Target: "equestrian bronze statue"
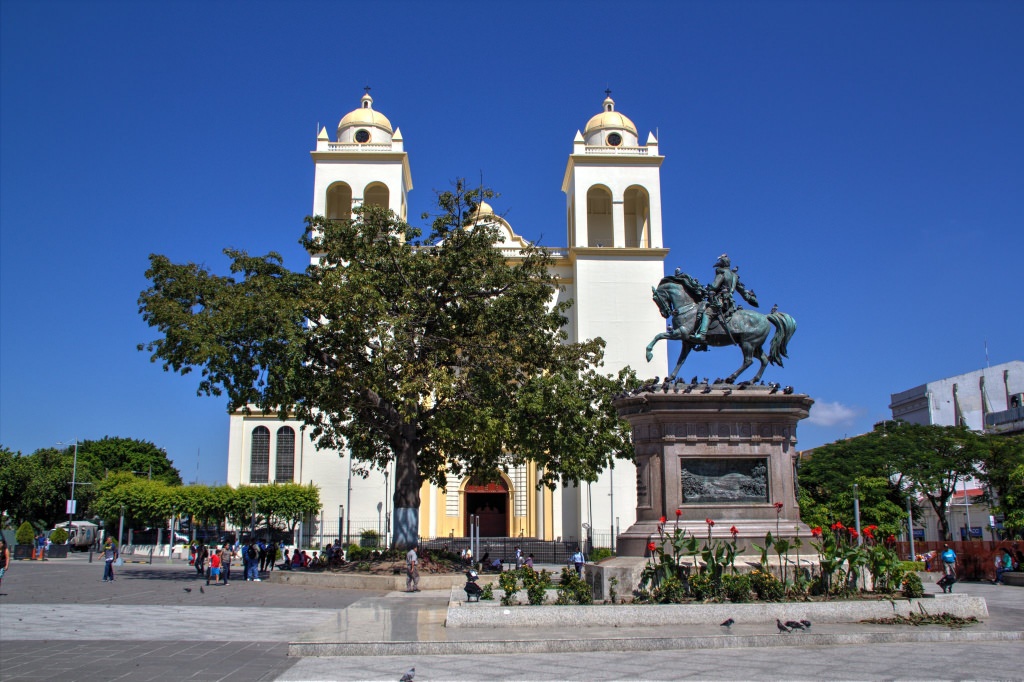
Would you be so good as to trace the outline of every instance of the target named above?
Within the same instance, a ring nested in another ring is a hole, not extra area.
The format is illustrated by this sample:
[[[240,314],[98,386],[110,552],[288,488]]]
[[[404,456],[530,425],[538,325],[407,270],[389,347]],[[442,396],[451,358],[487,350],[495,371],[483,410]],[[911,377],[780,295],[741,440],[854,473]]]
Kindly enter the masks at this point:
[[[739,293],[744,300],[754,306],[758,305],[756,295],[739,281],[738,268],[729,269],[730,261],[724,253],[716,263],[716,276],[712,284],[705,287],[699,281],[677,269],[675,274],[662,279],[657,288],[652,288],[654,301],[663,317],[671,320],[671,330],[656,335],[647,347],[646,357],[650,362],[654,345],[661,339],[680,340],[682,347],[676,366],[666,381],[674,380],[691,350],[707,350],[708,346],[722,347],[733,345],[739,346],[743,354],[743,364],[724,381],[730,384],[752,364],[755,356],[761,363],[760,369],[750,383],[760,381],[768,363],[783,366],[782,359],[787,357],[787,345],[796,330],[796,322],[791,316],[774,308],[768,315],[736,306],[732,294]],[[763,348],[773,325],[775,329],[768,355]]]

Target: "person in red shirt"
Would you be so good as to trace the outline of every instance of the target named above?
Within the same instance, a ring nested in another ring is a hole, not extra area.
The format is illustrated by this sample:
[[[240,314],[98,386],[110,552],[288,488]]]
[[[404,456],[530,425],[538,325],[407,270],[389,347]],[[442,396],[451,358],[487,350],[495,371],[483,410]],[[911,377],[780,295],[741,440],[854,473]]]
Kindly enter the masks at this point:
[[[221,566],[221,557],[214,547],[210,557],[210,570],[206,583],[209,586],[211,577],[215,583],[219,581]]]

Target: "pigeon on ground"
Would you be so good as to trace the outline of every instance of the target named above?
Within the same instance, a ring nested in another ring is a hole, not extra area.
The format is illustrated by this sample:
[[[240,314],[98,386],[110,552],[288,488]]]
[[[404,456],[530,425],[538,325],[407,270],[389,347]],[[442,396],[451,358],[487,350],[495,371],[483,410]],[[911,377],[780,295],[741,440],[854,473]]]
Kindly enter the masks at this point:
[[[413,667],[408,670],[400,679],[400,682],[412,682],[415,676],[415,668]]]
[[[728,618],[728,619],[720,624],[721,627],[730,628],[735,622],[733,618]]]
[[[803,619],[800,621],[803,626],[808,629],[810,628],[812,624],[809,620]]]
[[[187,587],[185,588],[183,588],[185,593],[191,593],[192,589]]]
[[[200,586],[200,592],[205,594],[205,590],[204,590],[203,586]]]
[[[789,628],[793,630],[803,630],[804,628],[803,624],[797,621],[786,621],[785,625]]]
[[[778,619],[776,621],[777,627],[780,633],[788,633],[792,630],[784,624]]]

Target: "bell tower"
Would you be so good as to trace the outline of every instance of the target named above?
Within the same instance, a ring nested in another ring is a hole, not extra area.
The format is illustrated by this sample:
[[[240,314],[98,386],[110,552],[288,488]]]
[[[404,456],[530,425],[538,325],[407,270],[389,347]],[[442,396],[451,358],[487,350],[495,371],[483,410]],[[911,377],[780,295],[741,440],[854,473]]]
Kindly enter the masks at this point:
[[[410,168],[401,131],[393,128],[388,118],[373,108],[373,100],[367,87],[358,107],[340,119],[335,142],[331,140],[325,126],[317,137],[315,152],[311,152],[315,167],[313,214],[335,219],[349,219],[353,207],[366,203],[388,208],[396,213],[404,221],[407,217],[407,194],[412,188]]]
[[[614,374],[628,365],[642,378],[663,377],[667,371],[667,344],[656,345],[651,363],[645,359],[646,344],[666,328],[652,301],[651,290],[664,275],[664,261],[669,251],[663,247],[660,182],[660,168],[663,161],[655,136],[650,133],[642,146],[634,122],[617,110],[608,90],[600,112],[590,118],[584,130],[576,133],[561,187],[567,198],[568,259],[571,265],[573,308],[570,314],[570,341],[601,337],[606,341],[604,372]],[[613,518],[633,519],[636,512],[636,467],[620,461],[613,470],[606,470],[597,481],[582,488],[564,487],[557,535],[582,537],[587,524],[595,528],[607,528]]]

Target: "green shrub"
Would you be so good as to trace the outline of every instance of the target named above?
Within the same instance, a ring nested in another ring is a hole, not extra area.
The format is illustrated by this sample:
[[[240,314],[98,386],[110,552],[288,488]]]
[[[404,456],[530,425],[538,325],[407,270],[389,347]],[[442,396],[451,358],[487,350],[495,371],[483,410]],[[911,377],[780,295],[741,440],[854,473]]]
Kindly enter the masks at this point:
[[[749,575],[741,574],[727,574],[722,576],[721,583],[721,594],[731,602],[736,603],[741,603],[750,601],[752,588],[752,582]]]
[[[924,590],[922,582],[919,576],[916,573],[910,572],[904,575],[902,583],[902,594],[908,598],[921,598],[924,594]]]
[[[752,587],[759,600],[764,601],[778,601],[782,599],[785,591],[783,585],[780,580],[771,573],[755,569],[750,575]]]
[[[604,559],[615,556],[614,552],[609,548],[594,548],[591,553],[590,560],[595,563],[602,561]]]
[[[16,532],[16,542],[20,545],[32,545],[35,536],[35,532],[30,523],[26,521],[19,526]]]
[[[556,604],[562,605],[575,604],[585,605],[593,603],[593,595],[590,586],[576,573],[575,569],[567,567],[563,567],[557,592]]]
[[[552,583],[550,574],[545,570],[541,571],[539,574],[524,566],[521,570],[523,573],[523,583],[526,588],[528,597],[529,604],[534,605],[540,605],[544,603],[546,599],[547,590],[550,588]]]
[[[488,583],[483,586],[482,591],[480,598],[482,600],[494,600],[493,585],[490,583]]]
[[[378,548],[380,538],[377,531],[372,529],[362,529],[360,532],[360,546],[366,548]]]
[[[500,601],[502,605],[507,606],[513,605],[518,589],[517,573],[513,571],[504,572],[499,575],[499,586],[503,591],[503,595]]]
[[[659,585],[651,590],[651,599],[658,603],[681,603],[686,597],[686,584],[679,577],[672,575],[663,579]]]
[[[713,575],[709,572],[690,576],[688,581],[691,593],[694,598],[699,601],[704,601],[717,598],[719,590]]]
[[[350,562],[355,562],[370,559],[372,551],[370,548],[365,548],[353,543],[349,545],[346,551],[346,560]]]
[[[911,571],[925,571],[925,563],[922,561],[901,561],[901,567],[904,572]]]
[[[55,544],[63,544],[67,541],[68,537],[67,531],[63,528],[57,528],[52,531],[49,537],[51,541]]]

